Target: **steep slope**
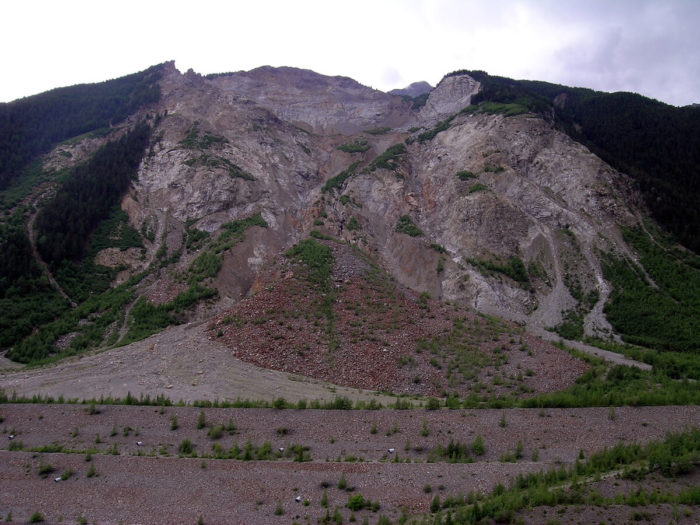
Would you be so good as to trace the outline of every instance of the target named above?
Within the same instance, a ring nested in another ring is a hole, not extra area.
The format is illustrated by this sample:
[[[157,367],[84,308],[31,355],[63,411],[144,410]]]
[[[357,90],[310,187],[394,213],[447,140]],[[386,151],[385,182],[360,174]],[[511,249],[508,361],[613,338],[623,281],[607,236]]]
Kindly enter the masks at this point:
[[[604,310],[612,285],[604,273],[612,256],[639,264],[637,253],[627,245],[622,232],[641,223],[639,201],[627,178],[561,131],[545,113],[531,113],[524,104],[470,103],[481,94],[482,84],[467,73],[448,75],[428,96],[424,105],[370,89],[344,77],[325,77],[303,69],[266,67],[248,72],[203,77],[191,71],[181,75],[170,62],[158,67],[160,98],[101,139],[85,136],[58,147],[42,161],[44,166],[72,170],[104,143],[114,141],[147,122],[151,139],[118,210],[113,210],[104,228],[89,232],[85,260],[58,266],[57,278],[72,299],[85,298],[85,305],[47,325],[11,350],[12,357],[32,361],[57,353],[73,353],[94,345],[124,344],[185,320],[206,320],[278,282],[265,273],[280,254],[311,234],[334,238],[358,249],[408,293],[407,312],[420,313],[415,299],[422,293],[539,328],[555,328],[568,337],[613,335]],[[269,348],[276,347],[264,332],[246,334]],[[272,367],[280,356],[248,358]],[[38,188],[36,195],[52,199],[53,192]],[[353,279],[344,293],[358,294]],[[318,374],[332,379],[329,368]],[[95,275],[102,280],[90,291]],[[383,389],[400,385],[380,382]]]

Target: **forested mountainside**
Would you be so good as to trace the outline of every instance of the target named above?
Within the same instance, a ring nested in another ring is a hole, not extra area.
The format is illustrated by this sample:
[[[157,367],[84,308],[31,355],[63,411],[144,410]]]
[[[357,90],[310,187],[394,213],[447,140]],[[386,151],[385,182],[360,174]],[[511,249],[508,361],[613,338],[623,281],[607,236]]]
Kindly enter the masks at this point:
[[[240,301],[284,278],[283,267],[308,240],[313,254],[327,253],[318,246],[348,245],[354,254],[319,262],[314,254],[305,263],[327,265],[339,288],[361,259],[414,301],[431,298],[572,339],[588,338],[602,345],[618,345],[621,339],[644,348],[625,350],[667,367],[669,375],[696,374],[700,332],[700,260],[697,256],[699,121],[697,108],[675,108],[632,94],[610,94],[537,82],[516,81],[469,71],[450,73],[430,93],[392,95],[373,90],[345,77],[327,77],[295,68],[269,68],[203,77],[191,71],[182,75],[168,62],[127,77],[93,85],[62,88],[0,106],[0,309],[0,345],[11,359],[30,363],[138,340],[169,325],[191,320],[236,319]],[[318,299],[326,328],[318,337],[332,347],[350,344],[353,330],[335,334],[333,306]]]

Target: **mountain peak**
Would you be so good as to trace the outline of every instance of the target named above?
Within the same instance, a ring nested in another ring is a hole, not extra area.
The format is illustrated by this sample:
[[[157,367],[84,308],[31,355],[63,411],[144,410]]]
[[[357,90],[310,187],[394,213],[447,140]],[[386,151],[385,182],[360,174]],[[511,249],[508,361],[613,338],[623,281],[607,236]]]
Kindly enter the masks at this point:
[[[389,94],[394,95],[401,95],[413,97],[416,97],[429,92],[434,88],[428,82],[424,81],[412,82],[409,86],[401,89],[394,89],[388,92]]]

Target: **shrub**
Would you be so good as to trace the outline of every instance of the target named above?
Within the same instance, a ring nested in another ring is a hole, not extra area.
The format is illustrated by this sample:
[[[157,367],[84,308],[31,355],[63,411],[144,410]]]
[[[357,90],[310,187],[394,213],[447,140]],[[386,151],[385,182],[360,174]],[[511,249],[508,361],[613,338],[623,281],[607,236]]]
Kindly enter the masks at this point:
[[[192,455],[194,452],[194,447],[190,440],[189,439],[185,439],[179,444],[178,449],[178,451],[180,455]]]
[[[359,494],[354,494],[348,497],[348,501],[346,505],[350,510],[354,511],[358,511],[362,509],[367,503],[362,495],[358,493]]]
[[[426,410],[436,410],[440,408],[440,401],[436,398],[433,397],[429,398],[426,404]]]
[[[470,171],[464,170],[457,172],[456,175],[460,180],[464,181],[477,178],[477,175]]]
[[[396,144],[391,146],[380,155],[375,158],[366,169],[367,172],[372,172],[379,168],[391,171],[395,171],[398,167],[398,159],[406,153],[406,147],[402,144]]]
[[[337,147],[338,150],[343,151],[349,153],[361,153],[367,151],[370,147],[366,139],[356,139],[351,142],[343,144]]]
[[[399,219],[395,228],[395,231],[399,233],[403,233],[413,237],[420,236],[424,233],[419,229],[408,215],[402,215]]]
[[[392,127],[377,127],[379,128],[367,129],[369,130],[364,130],[364,134],[365,133],[373,135],[378,135],[385,134],[390,131],[391,131]]]
[[[484,454],[485,453],[485,449],[483,441],[481,434],[477,434],[475,440],[472,444],[472,451],[476,456],[480,456]]]
[[[206,424],[206,420],[204,411],[200,411],[200,413],[198,417],[197,422],[196,428],[199,429],[203,429]]]
[[[343,490],[345,490],[347,487],[347,481],[346,481],[344,473],[342,473],[341,476],[340,480],[339,480],[337,485],[338,489]]]
[[[40,463],[38,470],[38,474],[43,478],[45,478],[55,469],[49,464],[43,463],[43,459]]]
[[[210,428],[207,434],[210,439],[214,440],[219,439],[222,437],[224,429],[224,425],[223,424],[219,424]]]
[[[354,174],[360,162],[356,162],[352,164],[347,168],[337,175],[327,180],[321,191],[325,193],[333,189],[340,189],[347,179]]]

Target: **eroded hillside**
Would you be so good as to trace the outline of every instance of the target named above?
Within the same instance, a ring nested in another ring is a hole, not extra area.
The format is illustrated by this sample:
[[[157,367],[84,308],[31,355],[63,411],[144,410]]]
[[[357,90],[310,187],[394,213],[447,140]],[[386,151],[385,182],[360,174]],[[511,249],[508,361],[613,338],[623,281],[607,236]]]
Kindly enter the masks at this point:
[[[616,336],[603,311],[613,289],[603,273],[613,260],[625,260],[634,268],[639,255],[626,244],[623,232],[640,224],[642,214],[628,179],[562,132],[552,120],[519,104],[471,103],[481,84],[465,72],[446,76],[437,87],[414,98],[377,92],[345,77],[326,77],[303,69],[263,67],[252,71],[203,77],[191,71],[182,74],[169,62],[158,69],[159,100],[131,115],[122,125],[63,142],[43,160],[44,182],[25,198],[24,206],[50,202],[61,176],[144,122],[150,127],[150,142],[121,204],[83,246],[83,260],[48,264],[68,297],[82,308],[28,338],[7,355],[24,362],[91,347],[136,341],[170,324],[209,319],[237,305],[244,297],[270,287],[284,287],[283,276],[268,273],[281,254],[312,234],[351,248],[394,280],[414,316],[421,294],[536,329],[551,328],[570,338]],[[40,247],[59,242],[40,228],[33,234]],[[340,271],[351,272],[347,257],[339,258]],[[276,346],[259,333],[263,345]],[[85,207],[99,208],[101,200]]]

